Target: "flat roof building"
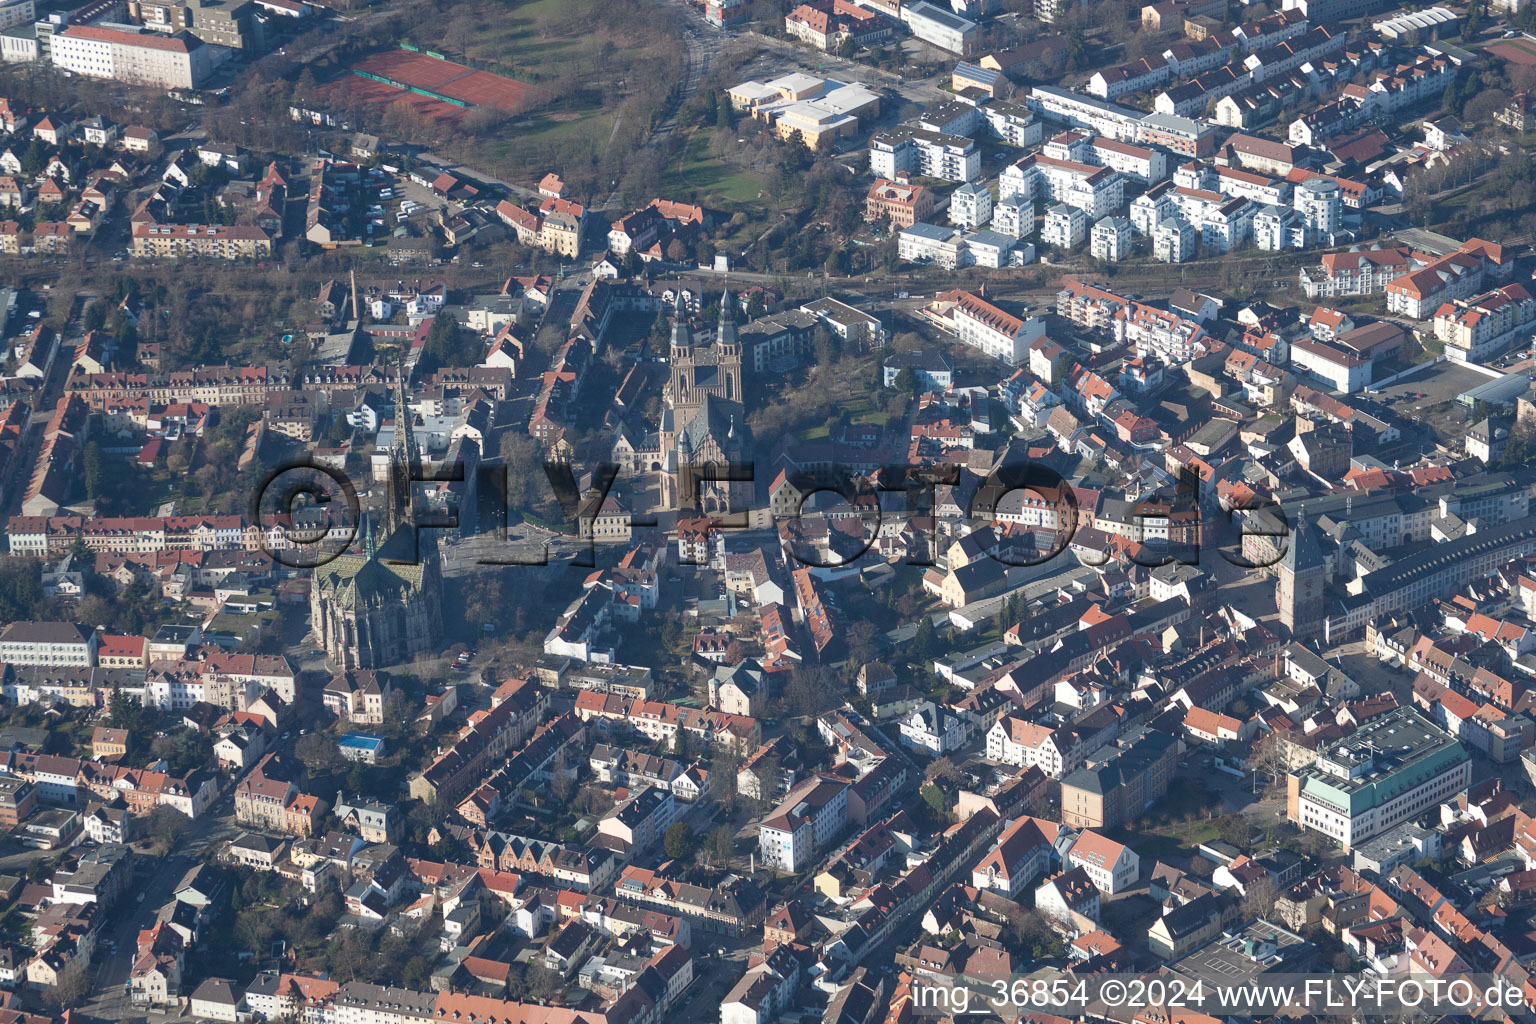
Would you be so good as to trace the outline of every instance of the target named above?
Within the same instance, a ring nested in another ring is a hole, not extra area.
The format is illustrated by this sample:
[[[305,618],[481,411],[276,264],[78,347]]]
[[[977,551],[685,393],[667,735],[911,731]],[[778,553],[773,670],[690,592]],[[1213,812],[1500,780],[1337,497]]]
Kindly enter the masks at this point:
[[[1288,777],[1288,818],[1302,827],[1327,835],[1349,850],[1356,843],[1437,808],[1466,789],[1470,779],[1470,757],[1458,741],[1410,707],[1402,707],[1372,720],[1336,745],[1319,752],[1314,764]]]

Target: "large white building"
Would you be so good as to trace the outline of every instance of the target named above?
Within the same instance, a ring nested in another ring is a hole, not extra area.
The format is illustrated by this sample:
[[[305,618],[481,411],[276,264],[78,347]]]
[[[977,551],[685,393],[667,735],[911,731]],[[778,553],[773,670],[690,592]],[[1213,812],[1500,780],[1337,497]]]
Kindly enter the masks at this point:
[[[1082,209],[1058,203],[1047,210],[1044,217],[1041,233],[1042,243],[1064,250],[1070,250],[1080,245],[1086,236],[1087,218]]]
[[[1265,206],[1255,214],[1253,225],[1254,240],[1257,247],[1267,251],[1279,251],[1289,248],[1305,248],[1307,241],[1307,232],[1305,223],[1297,212],[1289,206]]]
[[[967,292],[961,292],[951,313],[957,333],[961,341],[993,357],[1015,365],[1027,358],[1029,346],[1045,333],[1045,322],[1036,316],[1021,320],[980,297]]]
[[[970,52],[979,37],[980,30],[976,23],[960,16],[949,9],[939,7],[922,0],[902,5],[900,17],[908,26],[914,37],[946,51],[964,56]]]
[[[74,74],[164,89],[195,89],[201,86],[211,72],[211,48],[184,31],[169,36],[131,26],[96,24],[71,26],[53,34],[51,42],[52,60],[57,67]]]
[[[791,791],[782,803],[764,820],[759,829],[759,853],[764,865],[784,872],[795,872],[806,866],[816,854],[838,837],[848,823],[847,798],[848,784],[840,780],[814,775]]]
[[[1458,741],[1410,707],[1401,707],[1367,722],[1353,734],[1320,752],[1313,764],[1290,777],[1288,787],[1288,817],[1301,827],[1321,833],[1348,848],[1410,819],[1416,818],[1455,798],[1470,783],[1470,757]]]
[[[56,621],[17,621],[7,625],[0,632],[0,663],[16,666],[90,667],[96,664],[98,634],[76,623]]]
[[[1153,248],[1154,258],[1162,262],[1175,263],[1185,262],[1195,258],[1198,236],[1192,225],[1185,221],[1176,217],[1168,217],[1155,227],[1153,234]]]
[[[898,256],[902,261],[931,264],[950,271],[964,265],[966,249],[959,230],[944,226],[918,222],[900,232],[898,236]]]
[[[1433,322],[1434,335],[1444,344],[1447,356],[1458,361],[1480,362],[1507,346],[1518,336],[1529,333],[1530,325],[1536,318],[1536,301],[1524,285],[1515,283],[1468,300],[1445,303],[1436,312]]]
[[[1099,220],[1093,227],[1090,241],[1091,253],[1094,258],[1110,262],[1117,262],[1127,258],[1130,254],[1132,242],[1132,229],[1130,221],[1125,217],[1111,216]]]
[[[992,218],[992,196],[988,187],[980,184],[966,183],[955,189],[950,198],[949,218],[951,223],[960,228],[978,228],[987,224]]]
[[[995,204],[992,212],[991,229],[1014,238],[1021,238],[1034,230],[1034,205],[1032,201],[1015,196]]]
[[[896,179],[899,174],[919,175],[957,182],[969,182],[980,176],[980,152],[973,139],[909,126],[904,126],[890,131],[877,132],[871,137],[869,150],[870,170],[877,178]]]
[[[1305,180],[1294,192],[1294,204],[1313,237],[1330,239],[1342,229],[1342,200],[1340,185],[1331,178],[1318,177]]]
[[[1046,153],[1064,150],[1047,146],[1047,151],[1030,155],[1004,169],[999,178],[1000,196],[1004,198],[1042,199],[1077,207],[1092,221],[1117,212],[1124,206],[1124,179],[1112,168],[1095,166],[1075,160],[1057,158]]]

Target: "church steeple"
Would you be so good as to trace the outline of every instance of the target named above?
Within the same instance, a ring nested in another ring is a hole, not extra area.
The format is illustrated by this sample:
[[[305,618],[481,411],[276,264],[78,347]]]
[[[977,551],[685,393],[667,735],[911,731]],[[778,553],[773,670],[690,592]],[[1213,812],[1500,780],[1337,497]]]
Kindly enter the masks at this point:
[[[728,344],[734,345],[736,340],[736,326],[731,294],[727,285],[722,295],[719,317],[717,327],[717,344],[724,346]]]
[[[413,521],[412,487],[411,480],[421,463],[420,452],[412,428],[412,418],[405,383],[404,362],[403,355],[397,366],[394,401],[395,409],[395,426],[389,461],[390,471],[387,483],[386,528],[391,533],[402,524]]]
[[[674,316],[671,334],[671,354],[674,359],[681,355],[686,356],[691,354],[692,338],[691,330],[688,324],[688,316],[681,286],[676,291],[674,306]]]
[[[363,528],[364,532],[363,543],[364,557],[371,561],[377,558],[377,548],[376,539],[373,529],[372,516],[365,514],[363,518]]]
[[[724,398],[733,401],[741,401],[741,352],[738,339],[733,300],[728,286],[723,290],[716,340],[716,363],[724,385]]]

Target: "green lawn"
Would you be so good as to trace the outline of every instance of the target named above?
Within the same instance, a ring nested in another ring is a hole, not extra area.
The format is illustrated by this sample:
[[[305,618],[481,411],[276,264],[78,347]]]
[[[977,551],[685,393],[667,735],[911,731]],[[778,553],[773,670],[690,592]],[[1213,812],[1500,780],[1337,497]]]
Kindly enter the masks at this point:
[[[678,161],[669,167],[670,175],[680,188],[697,193],[696,201],[708,206],[717,207],[727,204],[754,204],[765,185],[763,176],[736,167],[710,154],[707,137],[701,132],[690,137]]]

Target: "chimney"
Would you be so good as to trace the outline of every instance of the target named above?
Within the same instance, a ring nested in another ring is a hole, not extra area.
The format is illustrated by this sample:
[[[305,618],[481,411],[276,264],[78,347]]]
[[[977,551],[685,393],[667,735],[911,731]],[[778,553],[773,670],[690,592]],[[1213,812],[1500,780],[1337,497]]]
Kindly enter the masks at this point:
[[[351,300],[353,320],[360,323],[359,303],[355,271],[355,266],[350,271]]]

